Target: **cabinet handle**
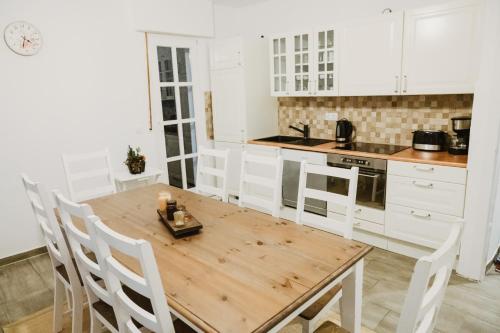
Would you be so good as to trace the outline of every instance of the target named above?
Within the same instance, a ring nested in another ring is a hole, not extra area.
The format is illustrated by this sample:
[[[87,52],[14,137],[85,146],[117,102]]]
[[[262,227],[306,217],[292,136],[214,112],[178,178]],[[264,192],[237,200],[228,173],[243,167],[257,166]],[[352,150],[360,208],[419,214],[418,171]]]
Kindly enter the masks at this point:
[[[411,215],[422,218],[430,218],[431,216],[431,214],[429,213],[419,213],[413,210],[411,210],[410,213]]]
[[[354,222],[355,227],[356,226],[360,226],[361,224],[361,222],[357,221],[359,222]]]
[[[403,75],[403,93],[406,93],[407,91],[407,75]]]
[[[414,169],[418,171],[430,172],[434,171],[434,167],[428,167],[416,166],[415,164]]]
[[[412,181],[413,185],[420,187],[431,188],[433,188],[433,183],[424,183],[416,181]]]
[[[394,92],[397,93],[399,92],[399,86],[400,82],[399,77],[397,74],[395,77],[395,88]]]
[[[359,208],[353,211],[356,213],[360,213],[363,211],[361,210],[363,209]]]

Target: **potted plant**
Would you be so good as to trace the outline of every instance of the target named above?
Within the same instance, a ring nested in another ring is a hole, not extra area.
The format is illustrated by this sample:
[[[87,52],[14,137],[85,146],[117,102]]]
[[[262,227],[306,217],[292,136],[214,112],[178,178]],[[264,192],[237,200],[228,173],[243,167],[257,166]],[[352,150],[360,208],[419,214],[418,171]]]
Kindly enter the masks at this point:
[[[145,171],[146,158],[145,155],[141,154],[141,150],[140,147],[134,148],[136,149],[132,148],[129,144],[128,149],[127,158],[125,162],[124,162],[128,167],[129,170],[131,174],[139,174]]]

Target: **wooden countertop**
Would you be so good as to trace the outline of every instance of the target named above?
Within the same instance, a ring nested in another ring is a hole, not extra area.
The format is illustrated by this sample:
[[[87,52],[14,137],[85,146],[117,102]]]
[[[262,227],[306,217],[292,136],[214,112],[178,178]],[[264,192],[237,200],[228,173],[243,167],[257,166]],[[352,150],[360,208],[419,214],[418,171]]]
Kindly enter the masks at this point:
[[[405,162],[420,163],[454,167],[467,168],[467,155],[453,155],[446,152],[429,152],[417,151],[410,147],[393,155],[370,153],[366,152],[352,151],[336,148],[337,144],[335,142],[327,143],[311,147],[284,143],[280,143],[265,141],[249,140],[248,143],[251,144],[262,145],[274,147],[324,153],[334,153],[361,157],[376,158]]]

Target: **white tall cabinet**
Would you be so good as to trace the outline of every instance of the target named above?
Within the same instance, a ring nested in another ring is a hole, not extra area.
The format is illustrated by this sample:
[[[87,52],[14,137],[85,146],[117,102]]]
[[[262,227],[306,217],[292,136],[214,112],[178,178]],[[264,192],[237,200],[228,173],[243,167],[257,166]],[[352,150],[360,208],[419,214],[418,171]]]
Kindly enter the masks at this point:
[[[237,194],[239,183],[239,175],[241,155],[247,141],[252,139],[275,135],[278,133],[278,114],[277,101],[269,95],[269,85],[263,83],[261,79],[269,74],[269,67],[262,64],[267,64],[268,44],[266,40],[261,38],[234,37],[223,39],[217,39],[212,43],[210,64],[214,135],[214,147],[222,149],[229,149],[229,167],[230,171],[228,185],[231,194]]]

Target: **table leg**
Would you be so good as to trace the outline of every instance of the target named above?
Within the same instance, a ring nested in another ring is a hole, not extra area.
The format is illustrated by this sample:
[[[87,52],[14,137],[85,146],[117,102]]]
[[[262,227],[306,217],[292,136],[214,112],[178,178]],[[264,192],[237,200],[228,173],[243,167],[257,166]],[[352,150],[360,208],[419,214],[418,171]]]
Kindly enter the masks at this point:
[[[362,259],[357,262],[353,268],[352,273],[342,281],[342,296],[340,301],[341,321],[342,327],[352,333],[361,333],[361,321],[362,299],[363,277],[363,273],[364,259]]]

